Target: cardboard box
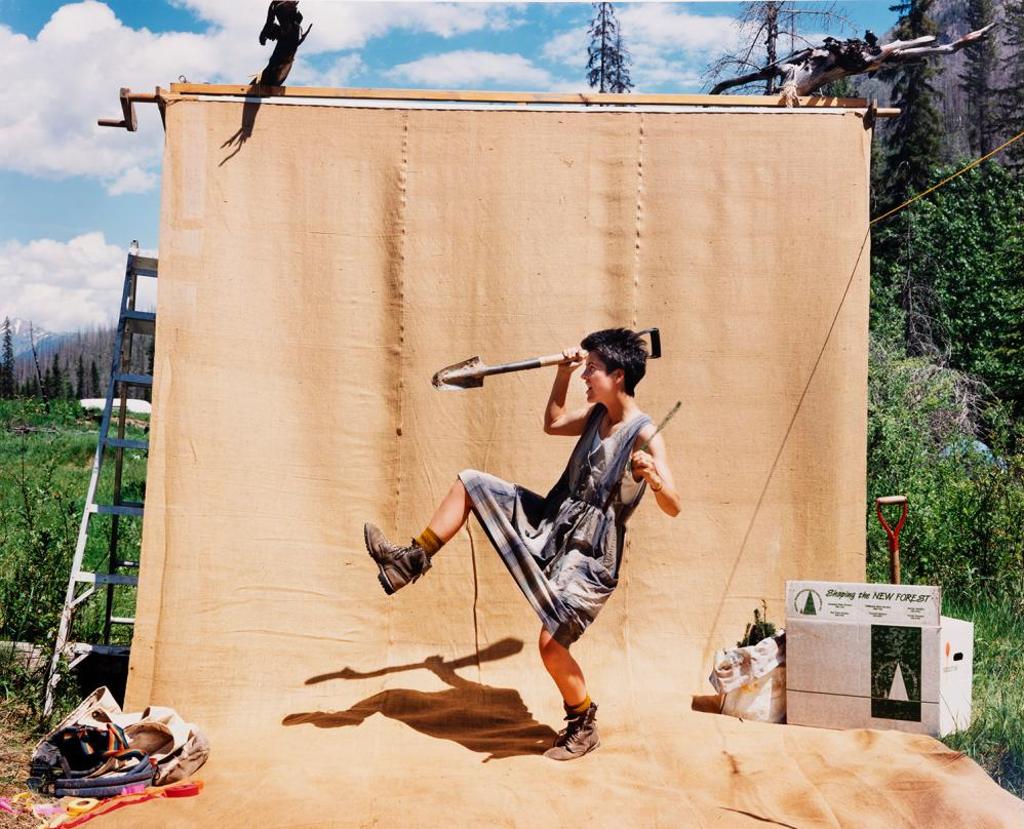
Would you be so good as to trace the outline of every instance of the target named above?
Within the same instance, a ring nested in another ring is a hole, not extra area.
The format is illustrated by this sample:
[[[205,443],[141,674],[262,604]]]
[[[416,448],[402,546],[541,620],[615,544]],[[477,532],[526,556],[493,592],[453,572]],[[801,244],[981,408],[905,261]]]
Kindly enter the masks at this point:
[[[940,736],[970,726],[973,667],[973,623],[941,616],[941,589],[927,586],[791,581],[787,583],[786,624],[787,672],[787,722],[833,728],[863,728],[894,729]]]

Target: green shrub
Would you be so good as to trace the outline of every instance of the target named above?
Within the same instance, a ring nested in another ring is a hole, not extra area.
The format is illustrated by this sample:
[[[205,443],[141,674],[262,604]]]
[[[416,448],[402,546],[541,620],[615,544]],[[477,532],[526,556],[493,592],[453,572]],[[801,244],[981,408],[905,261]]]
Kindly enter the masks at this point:
[[[874,516],[874,499],[879,496],[901,494],[909,498],[909,516],[900,538],[903,582],[940,584],[951,597],[969,597],[980,591],[992,596],[1008,596],[1024,610],[1024,457],[1000,406],[983,385],[962,372],[943,367],[923,358],[909,358],[873,339],[869,369],[868,466],[868,576],[871,581],[889,581],[887,537]],[[989,452],[977,440],[983,434],[993,446]]]

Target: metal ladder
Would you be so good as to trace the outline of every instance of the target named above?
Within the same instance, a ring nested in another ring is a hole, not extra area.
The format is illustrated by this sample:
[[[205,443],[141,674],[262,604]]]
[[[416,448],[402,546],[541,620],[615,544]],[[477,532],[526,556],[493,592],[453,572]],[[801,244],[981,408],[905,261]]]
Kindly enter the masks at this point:
[[[61,677],[61,660],[67,658],[69,671],[92,653],[127,657],[131,647],[110,644],[112,625],[134,625],[134,617],[113,616],[114,588],[122,585],[137,586],[138,576],[121,573],[122,569],[138,569],[138,562],[122,560],[118,554],[120,518],[142,518],[144,510],[143,502],[121,501],[123,460],[125,449],[148,451],[148,441],[125,439],[128,387],[152,387],[152,375],[131,373],[130,369],[133,335],[155,335],[155,313],[135,310],[138,277],[157,278],[158,259],[138,256],[135,243],[128,256],[106,400],[67,590],[45,690],[44,715],[52,713],[56,689]],[[105,609],[103,642],[94,644],[72,641],[74,618],[77,610],[101,588],[105,586]],[[90,521],[97,514],[111,516],[111,528],[105,573],[85,571],[82,567],[89,535]],[[106,449],[114,450],[114,483],[112,503],[103,505],[95,501]],[[116,436],[109,435],[116,397],[119,401]]]

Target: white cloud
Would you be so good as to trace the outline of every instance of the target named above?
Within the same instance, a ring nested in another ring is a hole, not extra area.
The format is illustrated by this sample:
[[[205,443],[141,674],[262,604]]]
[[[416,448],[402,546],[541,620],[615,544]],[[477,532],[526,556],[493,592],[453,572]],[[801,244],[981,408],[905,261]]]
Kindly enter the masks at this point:
[[[662,91],[691,90],[700,86],[702,74],[716,55],[734,49],[740,36],[740,25],[735,18],[725,15],[698,15],[681,5],[660,3],[638,3],[618,5],[617,13],[624,42],[632,58],[631,77],[638,92],[658,89]],[[585,70],[589,40],[586,26],[580,26],[551,37],[544,46],[542,53],[546,59],[570,67],[582,75]]]
[[[542,54],[546,59],[571,66],[585,66],[587,59],[587,47],[590,40],[585,26],[566,31],[550,39],[543,47]]]
[[[155,182],[153,171],[161,157],[163,135],[155,107],[137,106],[141,128],[138,134],[97,126],[97,117],[121,117],[117,93],[120,85],[143,91],[168,82],[183,74],[194,80],[227,79],[229,66],[237,78],[260,67],[263,52],[256,41],[249,47],[221,34],[207,35],[174,32],[162,34],[125,27],[105,4],[91,0],[61,6],[33,40],[0,25],[0,70],[19,81],[0,87],[0,168],[56,178],[78,175],[97,178],[107,184],[111,193],[139,192]]]
[[[451,52],[427,56],[414,61],[398,65],[387,72],[387,76],[420,85],[442,87],[459,87],[492,85],[536,89],[548,89],[554,80],[548,71],[535,65],[528,59],[518,54],[508,54],[471,50],[460,50]]]
[[[352,85],[352,79],[357,77],[366,71],[366,67],[359,53],[351,53],[340,57],[333,61],[325,70],[318,72],[305,65],[297,65],[294,69],[296,83],[303,85],[331,87],[343,87]]]
[[[119,195],[127,193],[143,193],[154,187],[158,179],[155,173],[144,170],[136,165],[127,169],[108,186],[107,190],[110,195]]]
[[[0,244],[0,319],[7,316],[29,319],[46,330],[59,332],[108,322],[116,316],[123,282],[126,251],[121,247],[107,243],[102,232],[93,232],[78,236],[65,243],[49,239],[40,239],[22,243],[12,241]]]
[[[55,178],[85,176],[102,180],[111,195],[141,191],[153,187],[162,154],[163,132],[155,106],[138,105],[139,133],[97,126],[96,118],[121,117],[117,91],[124,86],[140,92],[167,85],[182,76],[193,82],[246,82],[265,65],[271,49],[257,42],[267,6],[263,0],[177,0],[211,25],[205,33],[157,32],[125,26],[105,3],[91,0],[62,5],[34,39],[0,24],[0,73],[16,81],[0,87],[0,168]],[[396,29],[431,33],[445,38],[482,29],[503,29],[517,24],[515,8],[488,4],[380,3],[345,3],[304,0],[301,7],[314,28],[301,50],[290,80],[297,84],[342,85],[365,69],[358,53],[341,54],[322,72],[302,57],[351,49]]]
[[[312,24],[312,29],[302,49],[310,54],[359,48],[373,38],[381,36],[394,29],[400,29],[437,35],[446,38],[484,29],[502,30],[518,24],[516,7],[487,3],[439,3],[337,2],[333,0],[301,0],[300,11],[304,14],[303,28]],[[254,41],[265,18],[267,3],[255,0],[244,2],[237,0],[172,0],[176,5],[189,9],[201,19],[223,29],[249,33]]]
[[[619,14],[621,29],[628,48],[653,46],[663,51],[705,56],[731,46],[738,34],[739,26],[735,18],[725,15],[700,15],[689,12],[686,8],[669,4],[641,4],[624,5]]]

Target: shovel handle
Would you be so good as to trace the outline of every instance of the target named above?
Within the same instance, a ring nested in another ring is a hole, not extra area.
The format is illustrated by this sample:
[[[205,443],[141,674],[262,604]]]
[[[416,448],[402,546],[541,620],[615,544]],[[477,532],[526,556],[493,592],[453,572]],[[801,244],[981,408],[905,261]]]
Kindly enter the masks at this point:
[[[876,515],[887,536],[890,555],[890,580],[892,584],[901,584],[899,535],[906,521],[908,512],[908,499],[904,496],[883,496],[876,499]],[[894,527],[889,524],[883,513],[883,506],[898,505],[902,507],[899,519]]]
[[[562,353],[558,353],[484,368],[477,372],[480,376],[487,376],[544,367],[566,362],[566,358]]]

